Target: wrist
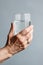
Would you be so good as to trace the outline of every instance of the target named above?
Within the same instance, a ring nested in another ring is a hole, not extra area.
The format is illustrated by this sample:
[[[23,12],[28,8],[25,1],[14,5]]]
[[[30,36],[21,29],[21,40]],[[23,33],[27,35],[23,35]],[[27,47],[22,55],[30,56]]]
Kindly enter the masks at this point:
[[[9,48],[7,46],[4,48],[6,51],[6,53],[8,57],[11,57],[13,55],[9,53]]]
[[[9,55],[11,56],[15,54],[16,52],[14,48],[16,47],[11,46],[7,46],[6,48],[8,52]]]

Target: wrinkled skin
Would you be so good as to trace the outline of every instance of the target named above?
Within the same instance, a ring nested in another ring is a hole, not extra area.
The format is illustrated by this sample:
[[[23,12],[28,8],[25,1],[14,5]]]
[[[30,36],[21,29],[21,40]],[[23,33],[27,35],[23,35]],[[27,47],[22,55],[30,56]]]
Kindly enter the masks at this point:
[[[19,52],[23,50],[28,46],[29,46],[31,41],[32,41],[33,35],[33,25],[30,26],[26,28],[20,32],[16,35],[14,35],[14,25],[15,24],[11,23],[11,27],[7,37],[7,41],[5,47],[7,47],[9,51],[7,51],[11,54],[17,54],[15,53]]]

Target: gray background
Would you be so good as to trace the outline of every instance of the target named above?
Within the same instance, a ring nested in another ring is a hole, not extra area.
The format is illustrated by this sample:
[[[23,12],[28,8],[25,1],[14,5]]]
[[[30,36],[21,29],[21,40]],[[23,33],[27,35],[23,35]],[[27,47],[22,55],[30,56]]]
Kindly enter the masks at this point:
[[[34,26],[34,37],[32,43],[28,48],[21,52],[15,55],[11,58],[0,65],[43,65],[43,0],[0,0],[0,47],[3,47],[5,45],[8,32],[9,32],[11,22],[14,20],[14,15],[17,13],[29,13],[27,12],[31,13],[32,23]]]

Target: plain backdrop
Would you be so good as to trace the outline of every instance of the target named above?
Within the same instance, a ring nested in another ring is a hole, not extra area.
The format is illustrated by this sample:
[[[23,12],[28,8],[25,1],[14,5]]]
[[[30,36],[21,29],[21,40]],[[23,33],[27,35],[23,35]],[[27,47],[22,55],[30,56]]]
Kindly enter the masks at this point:
[[[6,61],[1,64],[0,65],[43,65],[43,0],[0,0],[0,48],[4,46],[6,42],[7,36],[8,33],[10,28],[11,22],[15,21],[14,20],[14,15],[18,13],[31,13],[32,24],[34,25],[34,30],[33,39],[30,46],[23,51],[13,56],[13,57]]]

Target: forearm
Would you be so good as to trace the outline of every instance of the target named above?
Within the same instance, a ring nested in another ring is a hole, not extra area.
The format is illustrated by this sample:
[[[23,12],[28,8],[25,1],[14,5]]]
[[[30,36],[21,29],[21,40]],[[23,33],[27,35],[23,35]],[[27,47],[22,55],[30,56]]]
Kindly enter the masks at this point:
[[[22,45],[16,42],[14,45],[9,46],[9,45],[5,47],[0,49],[0,62],[1,62],[11,57],[15,54],[23,50],[23,49]]]
[[[0,51],[0,62],[1,62],[11,57],[12,55],[8,53],[8,51],[7,47],[3,47],[5,48],[1,48]]]

